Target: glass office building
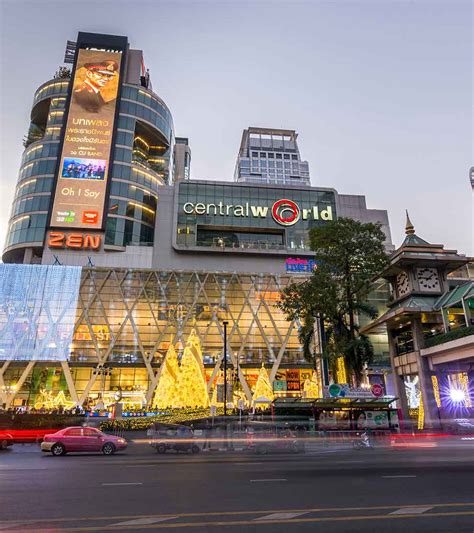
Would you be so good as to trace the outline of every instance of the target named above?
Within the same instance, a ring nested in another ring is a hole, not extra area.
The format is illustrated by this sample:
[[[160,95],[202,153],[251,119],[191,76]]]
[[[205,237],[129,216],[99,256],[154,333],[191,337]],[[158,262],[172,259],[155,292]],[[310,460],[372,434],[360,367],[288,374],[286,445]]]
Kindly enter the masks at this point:
[[[297,142],[297,133],[293,130],[287,130],[250,127],[243,132],[240,148],[237,158],[234,176],[234,181],[238,182],[268,184],[310,185],[309,163],[301,159]]]

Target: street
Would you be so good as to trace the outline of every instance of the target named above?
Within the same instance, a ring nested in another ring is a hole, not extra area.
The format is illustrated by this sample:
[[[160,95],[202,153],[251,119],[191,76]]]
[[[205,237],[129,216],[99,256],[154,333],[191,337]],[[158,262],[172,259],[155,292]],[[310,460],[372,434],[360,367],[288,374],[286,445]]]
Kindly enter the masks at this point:
[[[453,446],[446,444],[435,448],[355,450],[329,448],[298,455],[281,454],[260,456],[242,452],[210,452],[197,455],[176,454],[158,455],[144,442],[132,443],[127,452],[108,457],[97,455],[70,455],[55,457],[41,453],[37,445],[16,445],[0,454],[0,531],[139,531],[151,529],[168,530],[276,532],[301,531],[414,531],[474,531],[474,445],[469,441]]]

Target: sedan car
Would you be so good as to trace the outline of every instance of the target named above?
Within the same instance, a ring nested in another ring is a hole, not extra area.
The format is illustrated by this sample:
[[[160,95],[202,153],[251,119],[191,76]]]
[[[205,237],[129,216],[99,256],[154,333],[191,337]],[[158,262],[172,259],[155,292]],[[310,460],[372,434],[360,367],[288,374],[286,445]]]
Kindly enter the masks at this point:
[[[5,432],[0,430],[0,450],[7,449],[7,447],[12,446],[14,442],[13,438],[11,434],[12,433]]]
[[[42,452],[49,452],[56,456],[64,455],[68,452],[101,452],[105,455],[111,455],[118,451],[125,449],[127,446],[127,441],[121,437],[106,434],[94,428],[88,427],[68,427],[55,433],[46,435],[41,445]]]

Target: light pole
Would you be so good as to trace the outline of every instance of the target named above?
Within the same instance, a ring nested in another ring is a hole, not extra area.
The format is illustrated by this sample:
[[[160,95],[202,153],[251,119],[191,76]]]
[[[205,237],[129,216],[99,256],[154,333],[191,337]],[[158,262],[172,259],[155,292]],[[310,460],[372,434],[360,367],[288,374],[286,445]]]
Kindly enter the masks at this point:
[[[224,333],[224,416],[227,416],[227,329],[228,321],[223,321]]]

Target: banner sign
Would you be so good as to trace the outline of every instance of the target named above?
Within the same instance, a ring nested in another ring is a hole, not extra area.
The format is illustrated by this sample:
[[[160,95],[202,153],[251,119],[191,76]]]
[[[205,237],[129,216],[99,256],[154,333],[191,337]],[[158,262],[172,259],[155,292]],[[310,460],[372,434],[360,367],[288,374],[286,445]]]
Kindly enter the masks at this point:
[[[312,259],[288,258],[285,262],[285,266],[286,272],[291,273],[311,272],[317,268],[317,264],[316,260]]]
[[[121,74],[122,52],[105,50],[80,48],[78,52],[77,61],[73,76],[72,92],[69,106],[51,219],[50,228],[102,229],[108,179],[110,175],[112,141]]]
[[[351,399],[360,398],[371,398],[383,396],[382,395],[378,389],[374,390],[361,387],[351,387],[347,384],[338,384],[334,383],[326,387],[323,388],[323,394],[325,397],[344,398],[353,398]]]

